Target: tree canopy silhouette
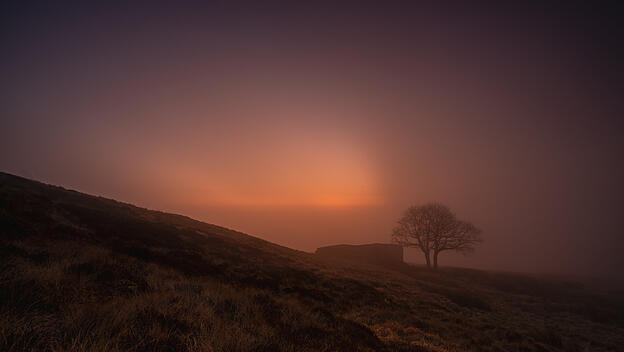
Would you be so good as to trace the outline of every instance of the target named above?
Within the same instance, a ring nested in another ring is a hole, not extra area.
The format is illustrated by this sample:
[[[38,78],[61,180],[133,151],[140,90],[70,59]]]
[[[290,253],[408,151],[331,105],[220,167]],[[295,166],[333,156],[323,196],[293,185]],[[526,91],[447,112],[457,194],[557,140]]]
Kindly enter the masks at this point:
[[[474,251],[476,246],[482,242],[481,231],[469,222],[458,220],[447,206],[437,203],[430,203],[419,206],[412,206],[407,209],[392,232],[392,241],[406,247],[417,247],[424,253],[428,268],[432,267],[431,259],[433,255],[433,268],[438,269],[438,254],[443,251],[454,250],[465,254]]]

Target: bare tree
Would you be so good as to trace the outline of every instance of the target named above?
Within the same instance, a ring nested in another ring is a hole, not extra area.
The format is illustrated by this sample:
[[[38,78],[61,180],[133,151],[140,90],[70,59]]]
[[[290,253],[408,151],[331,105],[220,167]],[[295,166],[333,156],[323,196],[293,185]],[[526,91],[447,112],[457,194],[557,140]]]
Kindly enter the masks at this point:
[[[482,242],[480,235],[481,231],[469,222],[458,220],[447,206],[437,203],[430,203],[423,205],[409,207],[398,222],[392,233],[392,240],[402,246],[419,248],[424,254],[428,268],[432,268],[432,258],[434,270],[438,268],[438,256],[441,251],[453,250],[465,253],[474,251],[476,245]]]

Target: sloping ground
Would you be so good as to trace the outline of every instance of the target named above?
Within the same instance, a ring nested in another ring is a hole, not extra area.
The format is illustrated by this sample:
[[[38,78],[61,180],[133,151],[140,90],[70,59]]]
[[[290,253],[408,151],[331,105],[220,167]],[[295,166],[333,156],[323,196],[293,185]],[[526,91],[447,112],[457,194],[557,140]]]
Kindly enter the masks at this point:
[[[333,262],[276,245],[238,232],[175,215],[147,210],[102,198],[94,197],[0,173],[0,350],[205,351],[616,351],[624,346],[624,306],[621,292],[599,293],[577,284],[554,280],[451,268],[434,274],[408,265],[392,271],[371,266]]]
[[[403,255],[403,248],[395,244],[387,244],[373,243],[375,244],[353,245],[336,245],[321,247],[315,251],[316,256],[331,259],[335,259],[348,260],[353,262],[373,264],[380,266],[392,268],[398,266],[404,266]]]

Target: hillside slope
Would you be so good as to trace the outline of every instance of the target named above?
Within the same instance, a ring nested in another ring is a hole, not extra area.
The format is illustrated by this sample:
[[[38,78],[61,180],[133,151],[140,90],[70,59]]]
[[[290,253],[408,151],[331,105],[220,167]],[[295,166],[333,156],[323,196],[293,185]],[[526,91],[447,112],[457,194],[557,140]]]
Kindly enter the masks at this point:
[[[335,262],[279,246],[238,232],[175,215],[145,209],[0,173],[0,350],[211,351],[615,351],[624,347],[624,302],[622,292],[602,292],[562,280],[461,269],[446,269],[436,274],[408,265],[391,270],[378,267]]]

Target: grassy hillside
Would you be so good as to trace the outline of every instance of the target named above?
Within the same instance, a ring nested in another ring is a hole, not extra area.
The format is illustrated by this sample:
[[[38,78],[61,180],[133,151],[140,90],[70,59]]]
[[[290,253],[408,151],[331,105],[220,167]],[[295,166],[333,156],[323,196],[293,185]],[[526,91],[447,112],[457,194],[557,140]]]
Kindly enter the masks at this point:
[[[32,350],[171,351],[176,350],[215,351],[618,351],[624,346],[624,293],[612,290],[602,291],[562,280],[461,269],[445,269],[436,274],[409,265],[388,268],[333,262],[305,253],[285,248],[241,233],[181,216],[152,211],[0,173],[0,350]]]

